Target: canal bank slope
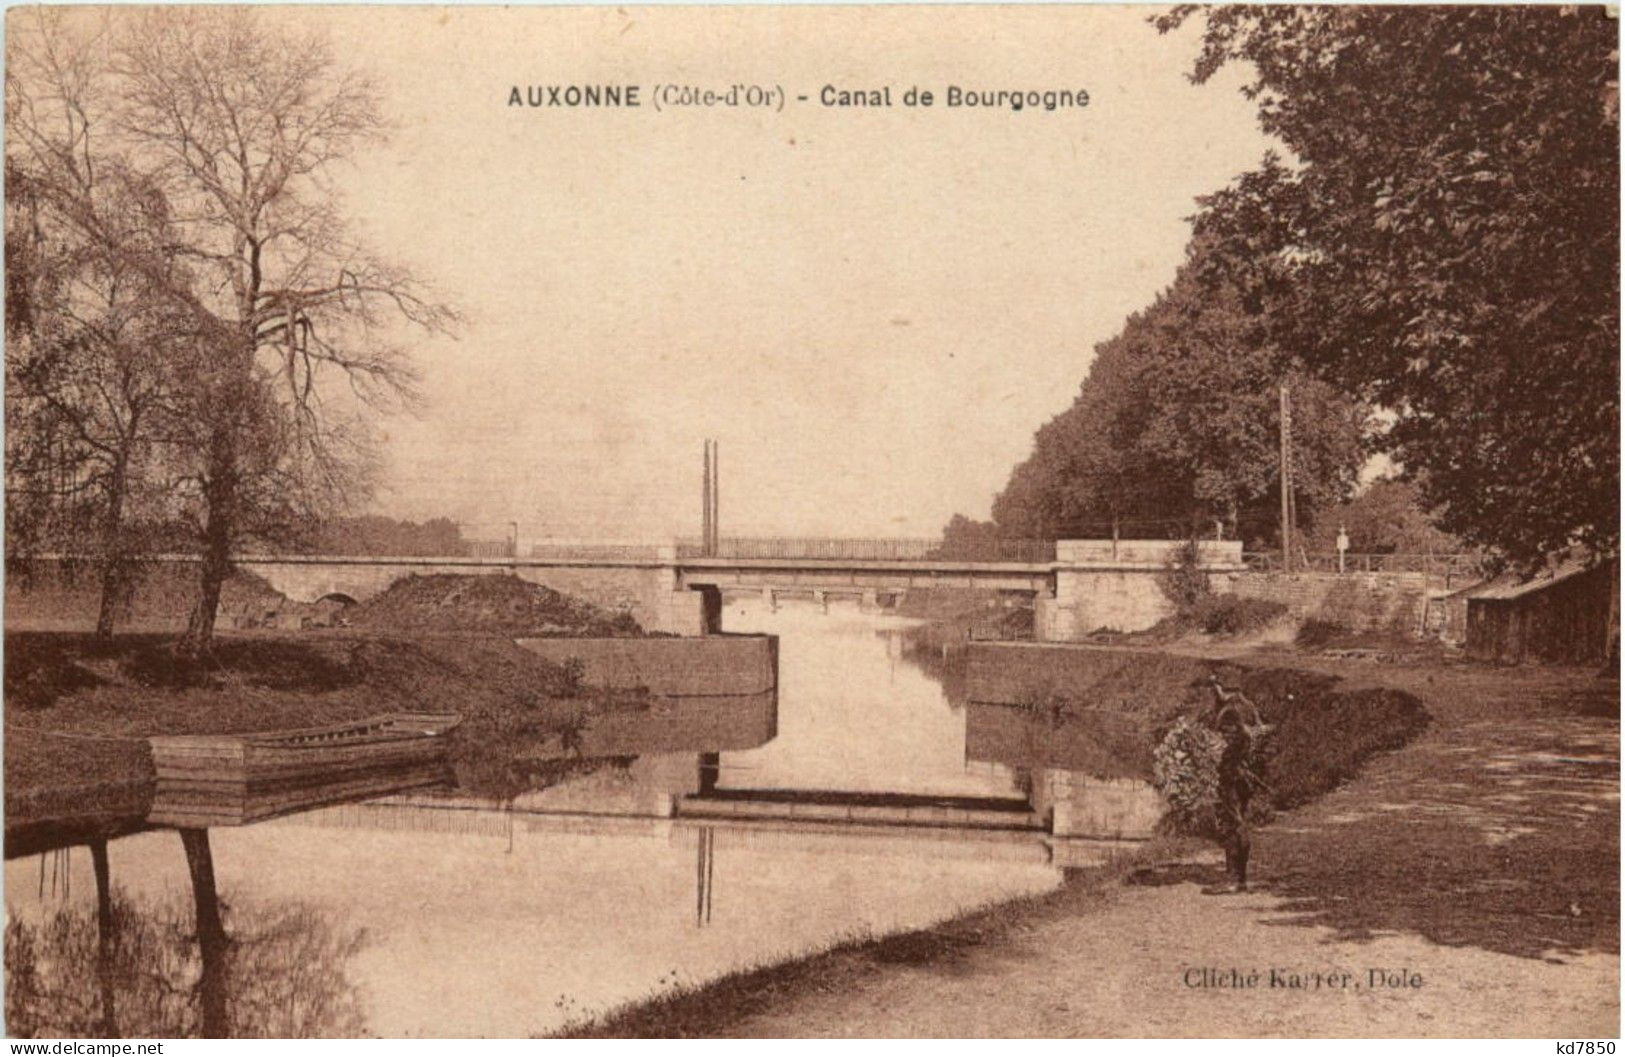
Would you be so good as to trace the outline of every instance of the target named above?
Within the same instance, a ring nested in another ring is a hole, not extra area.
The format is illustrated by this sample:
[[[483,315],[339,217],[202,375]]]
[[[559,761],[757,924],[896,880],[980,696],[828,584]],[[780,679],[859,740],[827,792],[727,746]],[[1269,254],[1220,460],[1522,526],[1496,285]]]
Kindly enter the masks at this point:
[[[627,616],[513,577],[436,575],[405,577],[369,603],[343,611],[347,627],[286,631],[262,629],[221,633],[205,657],[187,657],[168,633],[122,634],[103,640],[79,631],[17,629],[31,624],[55,627],[68,612],[83,629],[87,615],[74,601],[37,589],[28,596],[36,608],[8,609],[4,642],[5,740],[4,778],[7,837],[22,827],[96,816],[142,816],[151,797],[154,773],[145,738],[157,735],[256,733],[325,725],[396,711],[456,711],[464,721],[449,737],[450,758],[459,787],[474,795],[501,800],[554,780],[562,757],[580,757],[580,742],[601,727],[623,728],[647,717],[657,696],[697,685],[709,693],[758,697],[774,689],[774,643],[763,639],[646,637]],[[183,618],[186,596],[179,592],[152,598],[154,624]],[[286,599],[262,592],[273,612]]]
[[[1343,678],[1346,687],[1400,690],[1421,697],[1434,721],[1406,748],[1370,759],[1356,778],[1275,820],[1255,840],[1256,891],[1248,896],[1204,897],[1199,887],[1217,876],[1212,852],[1193,865],[1165,846],[1148,845],[1143,865],[1072,877],[1059,893],[994,908],[910,934],[854,943],[801,961],[748,973],[621,1011],[579,1030],[603,1036],[1188,1037],[1231,1036],[1614,1036],[1619,1030],[1618,688],[1587,671],[1439,665],[1392,666],[1274,655],[1246,660]],[[1347,972],[1359,988],[1268,987],[1270,970]],[[1238,989],[1199,986],[1202,968],[1260,970],[1260,986]],[[1414,986],[1368,986],[1370,969],[1402,970]]]

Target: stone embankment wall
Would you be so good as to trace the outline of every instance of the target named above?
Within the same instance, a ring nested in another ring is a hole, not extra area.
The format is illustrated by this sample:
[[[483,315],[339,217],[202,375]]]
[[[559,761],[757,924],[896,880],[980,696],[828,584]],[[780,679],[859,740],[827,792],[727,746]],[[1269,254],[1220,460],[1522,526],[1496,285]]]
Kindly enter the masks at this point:
[[[1215,578],[1215,588],[1238,596],[1281,603],[1295,621],[1316,619],[1358,631],[1372,630],[1391,631],[1417,636],[1423,633],[1428,601],[1428,579],[1423,573],[1302,573],[1294,574],[1246,572]]]
[[[677,638],[613,639],[519,638],[517,644],[558,665],[574,658],[584,665],[583,681],[589,685],[622,689],[643,688],[658,696],[732,696],[755,695],[777,688],[777,637],[768,635],[718,635],[692,639]]]

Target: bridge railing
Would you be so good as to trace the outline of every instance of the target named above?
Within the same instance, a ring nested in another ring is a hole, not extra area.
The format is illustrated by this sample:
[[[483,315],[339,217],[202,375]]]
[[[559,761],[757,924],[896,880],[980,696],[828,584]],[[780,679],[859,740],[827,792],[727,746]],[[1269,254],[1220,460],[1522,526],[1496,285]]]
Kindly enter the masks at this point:
[[[719,539],[715,553],[708,555],[701,540],[681,539],[676,547],[679,558],[715,558],[749,560],[928,561],[1045,564],[1055,561],[1055,543],[1051,541],[999,540],[948,543],[939,538],[811,538],[786,537],[732,537]]]
[[[1250,570],[1262,572],[1373,573],[1404,573],[1425,575],[1430,582],[1443,581],[1447,585],[1466,585],[1484,578],[1488,572],[1485,558],[1481,555],[1462,553],[1445,554],[1413,553],[1344,553],[1340,564],[1338,553],[1295,554],[1289,563],[1283,563],[1282,555],[1278,552],[1248,552],[1242,558]]]
[[[537,559],[561,559],[611,561],[634,561],[659,559],[662,548],[659,544],[621,543],[584,543],[557,541],[533,542],[528,549],[528,556]]]

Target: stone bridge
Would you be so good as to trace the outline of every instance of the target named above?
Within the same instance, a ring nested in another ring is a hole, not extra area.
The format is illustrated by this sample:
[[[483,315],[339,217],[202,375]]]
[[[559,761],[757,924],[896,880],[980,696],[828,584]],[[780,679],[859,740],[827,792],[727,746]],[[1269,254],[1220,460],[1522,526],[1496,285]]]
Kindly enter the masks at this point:
[[[236,562],[294,600],[312,602],[328,598],[357,602],[370,598],[403,576],[444,573],[513,575],[615,609],[629,611],[646,629],[690,635],[721,631],[722,592],[752,591],[877,598],[913,590],[977,588],[1033,595],[1037,638],[1065,642],[1102,628],[1130,631],[1149,627],[1171,610],[1156,581],[1179,542],[1157,541],[1064,540],[1056,542],[1053,560],[979,561],[932,556],[844,557],[739,557],[695,555],[678,546],[535,547],[531,557],[424,557],[240,556]],[[1201,565],[1215,581],[1244,570],[1239,541],[1205,541],[1198,544]]]

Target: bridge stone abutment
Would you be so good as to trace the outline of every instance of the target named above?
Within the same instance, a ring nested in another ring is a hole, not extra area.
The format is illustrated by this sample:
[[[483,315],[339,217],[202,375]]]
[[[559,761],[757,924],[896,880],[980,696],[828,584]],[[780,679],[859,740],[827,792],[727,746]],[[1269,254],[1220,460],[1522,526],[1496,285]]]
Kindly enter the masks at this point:
[[[1129,632],[1148,629],[1175,611],[1160,586],[1159,579],[1183,541],[1111,540],[1058,540],[1053,595],[1038,593],[1035,606],[1035,638],[1041,641],[1076,641],[1098,630]],[[1198,562],[1216,589],[1228,575],[1243,570],[1241,541],[1198,541]]]

